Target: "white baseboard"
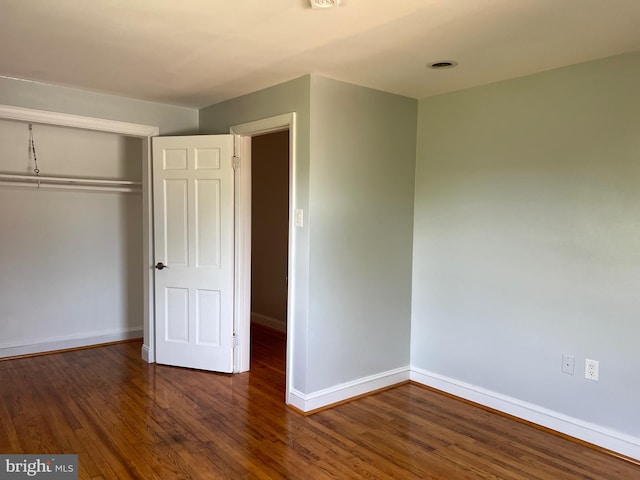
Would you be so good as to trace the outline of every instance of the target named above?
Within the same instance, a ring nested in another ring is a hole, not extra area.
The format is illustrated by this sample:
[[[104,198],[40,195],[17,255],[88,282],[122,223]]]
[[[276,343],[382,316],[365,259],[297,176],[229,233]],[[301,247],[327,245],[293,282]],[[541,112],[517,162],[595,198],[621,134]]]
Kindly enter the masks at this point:
[[[308,412],[384,388],[398,384],[409,380],[410,376],[409,366],[396,369],[366,377],[308,394],[305,394],[293,388],[289,394],[289,404],[304,412]]]
[[[436,389],[542,426],[615,452],[640,461],[640,438],[635,437],[556,412],[545,408],[444,376],[424,370],[412,367],[410,376],[411,380]]]
[[[278,319],[257,313],[251,311],[251,322],[285,333],[287,329],[286,322],[285,320]]]
[[[80,335],[39,339],[31,341],[17,342],[9,344],[0,344],[0,358],[54,351],[100,344],[137,338],[142,338],[143,334],[143,329],[141,327],[127,330],[114,331],[92,332],[86,335]]]
[[[143,360],[147,363],[155,363],[155,359],[153,355],[152,354],[151,350],[147,345],[143,344],[141,348],[141,356]]]

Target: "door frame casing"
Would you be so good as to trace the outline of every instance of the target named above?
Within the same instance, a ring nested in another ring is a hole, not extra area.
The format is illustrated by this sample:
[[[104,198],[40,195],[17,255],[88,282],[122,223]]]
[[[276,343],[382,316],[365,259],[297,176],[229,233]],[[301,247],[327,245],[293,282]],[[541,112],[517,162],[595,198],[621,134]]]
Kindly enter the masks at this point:
[[[297,203],[295,183],[296,173],[296,112],[284,114],[233,126],[229,130],[235,136],[235,155],[240,158],[240,167],[236,172],[235,194],[236,208],[235,242],[236,256],[235,305],[234,328],[238,338],[234,361],[234,372],[243,372],[249,370],[250,364],[251,269],[251,137],[271,133],[289,130],[289,172],[288,251],[287,318],[286,385],[285,402],[289,404],[289,393],[291,389],[291,374],[293,370],[293,328],[295,324],[294,306],[296,281],[295,274],[295,257],[296,237],[294,233],[294,213]]]

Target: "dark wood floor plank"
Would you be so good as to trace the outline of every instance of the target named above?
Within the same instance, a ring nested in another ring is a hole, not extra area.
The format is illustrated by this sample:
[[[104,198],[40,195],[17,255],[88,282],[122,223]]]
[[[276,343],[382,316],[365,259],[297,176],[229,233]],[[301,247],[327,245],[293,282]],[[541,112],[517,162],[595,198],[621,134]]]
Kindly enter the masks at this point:
[[[100,480],[121,479],[407,479],[454,480],[500,479],[505,480],[640,480],[640,467],[496,414],[410,383],[306,417],[284,406],[285,336],[256,326],[252,330],[252,369],[250,373],[227,375],[143,363],[138,342],[0,362],[0,450],[4,453],[78,453],[80,478]]]

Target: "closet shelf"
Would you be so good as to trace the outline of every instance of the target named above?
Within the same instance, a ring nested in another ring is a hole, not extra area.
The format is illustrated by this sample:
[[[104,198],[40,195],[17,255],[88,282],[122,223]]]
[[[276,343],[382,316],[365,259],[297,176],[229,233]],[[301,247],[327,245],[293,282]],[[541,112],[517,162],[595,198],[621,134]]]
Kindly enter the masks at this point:
[[[71,177],[46,176],[26,175],[4,173],[0,173],[0,185],[28,187],[46,189],[56,189],[75,190],[94,191],[127,192],[133,193],[140,192],[142,188],[141,182],[128,181],[124,180],[115,180],[91,178]]]

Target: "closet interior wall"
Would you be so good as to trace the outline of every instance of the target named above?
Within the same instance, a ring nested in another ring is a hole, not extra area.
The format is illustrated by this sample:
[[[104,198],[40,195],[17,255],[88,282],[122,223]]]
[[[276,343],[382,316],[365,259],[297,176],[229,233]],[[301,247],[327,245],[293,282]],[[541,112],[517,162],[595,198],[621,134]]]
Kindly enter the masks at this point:
[[[142,198],[140,193],[99,192],[74,189],[40,189],[2,184],[0,188],[0,315],[0,357],[4,357],[94,344],[142,336],[143,323],[142,266]],[[34,124],[33,131],[40,175],[123,180],[140,182],[142,177],[142,140],[114,134],[47,125]],[[0,119],[0,172],[21,175],[33,175],[34,162],[29,150],[28,123]]]

